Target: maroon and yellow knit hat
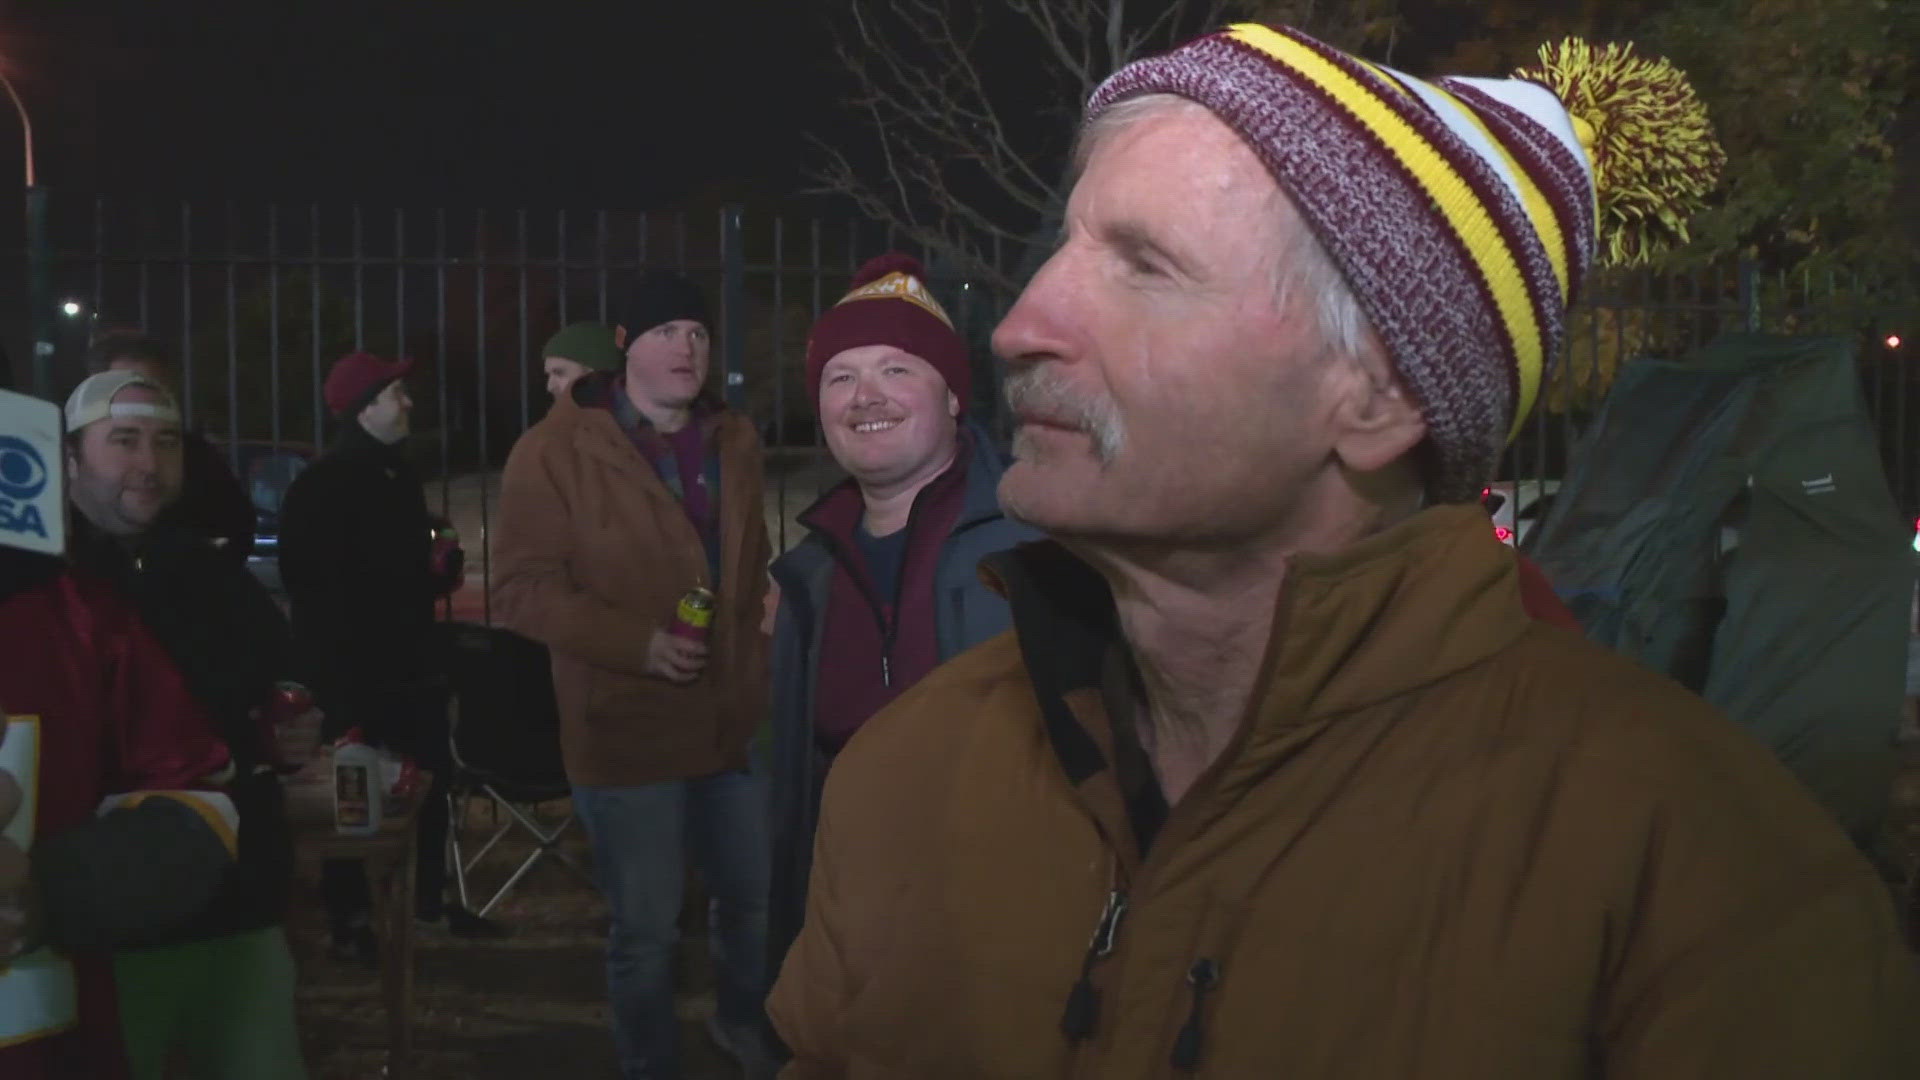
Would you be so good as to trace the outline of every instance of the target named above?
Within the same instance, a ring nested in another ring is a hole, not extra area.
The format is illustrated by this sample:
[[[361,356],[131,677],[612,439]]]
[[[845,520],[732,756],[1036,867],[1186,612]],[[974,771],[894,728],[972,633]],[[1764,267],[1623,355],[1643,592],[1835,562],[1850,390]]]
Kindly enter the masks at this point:
[[[894,346],[929,363],[943,376],[950,391],[966,406],[971,394],[971,364],[967,348],[944,309],[928,289],[920,261],[902,253],[887,253],[869,260],[854,274],[849,292],[817,320],[809,337],[805,360],[808,392],[817,409],[823,367],[833,356],[852,348],[878,344]]]
[[[1685,219],[1715,185],[1724,158],[1691,87],[1677,70],[1614,45],[1601,50],[1573,39],[1541,50],[1541,65],[1510,79],[1418,79],[1341,52],[1289,28],[1241,24],[1116,71],[1090,98],[1088,121],[1123,99],[1160,92],[1195,100],[1236,131],[1265,164],[1335,262],[1424,413],[1437,462],[1428,490],[1439,501],[1475,498],[1534,405],[1564,336],[1565,313],[1595,256],[1610,264],[1631,264],[1686,238]]]

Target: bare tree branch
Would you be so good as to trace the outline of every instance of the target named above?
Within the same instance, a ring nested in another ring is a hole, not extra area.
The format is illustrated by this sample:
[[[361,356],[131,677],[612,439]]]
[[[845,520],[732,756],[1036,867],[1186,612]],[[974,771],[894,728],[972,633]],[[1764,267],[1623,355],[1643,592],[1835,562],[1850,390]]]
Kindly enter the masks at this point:
[[[1059,16],[1074,14],[1075,4],[1070,0],[1064,5],[1058,0],[1003,0],[1010,10],[1026,18],[1038,33],[1040,42],[1054,54],[1080,84],[1087,85],[1094,77],[1092,61],[1086,50],[1089,40],[1083,23],[1063,28]],[[1080,48],[1076,56],[1076,43]]]
[[[1064,162],[1068,132],[1087,96],[1117,67],[1187,31],[1218,25],[1225,9],[1257,0],[1177,0],[1129,6],[1124,0],[1005,0],[994,6],[969,0],[851,0],[840,19],[834,49],[849,82],[846,105],[861,122],[860,149],[814,138],[813,192],[845,197],[862,215],[917,243],[962,271],[1000,288],[1017,288],[1016,276],[1065,201],[1057,171]],[[989,83],[981,63],[988,50],[1045,58],[1031,78]]]

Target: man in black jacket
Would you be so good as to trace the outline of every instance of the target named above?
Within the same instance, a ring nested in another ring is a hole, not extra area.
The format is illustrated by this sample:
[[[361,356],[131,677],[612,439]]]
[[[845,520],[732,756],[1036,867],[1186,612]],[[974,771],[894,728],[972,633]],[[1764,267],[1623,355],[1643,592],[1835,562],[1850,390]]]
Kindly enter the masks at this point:
[[[368,742],[408,755],[436,777],[421,811],[416,914],[430,924],[444,917],[455,933],[489,933],[493,926],[444,901],[447,816],[447,698],[434,605],[455,584],[434,570],[432,528],[421,479],[404,451],[412,404],[404,383],[412,362],[356,353],[335,362],[324,385],[325,402],[342,427],[332,446],[293,482],[282,504],[279,565],[290,603],[296,648],[327,717],[329,738],[357,727]],[[366,882],[357,862],[330,864],[323,872],[337,955],[372,956]]]
[[[175,505],[176,515],[208,536],[220,551],[243,567],[255,543],[256,511],[250,495],[231,467],[228,456],[197,431],[183,426],[180,440],[185,479]],[[87,369],[90,375],[106,371],[127,371],[147,377],[178,397],[181,381],[171,351],[157,338],[138,331],[118,330],[101,335],[87,351]]]
[[[163,385],[128,371],[109,371],[85,379],[67,402],[67,469],[73,514],[69,551],[75,565],[111,586],[139,613],[232,753],[234,777],[227,789],[240,811],[239,856],[224,878],[219,897],[177,944],[119,952],[115,961],[123,1028],[135,1080],[161,1077],[170,1053],[186,1052],[200,1080],[239,1080],[254,1076],[298,1077],[304,1073],[294,1012],[294,968],[283,927],[292,872],[291,840],[275,764],[284,758],[261,719],[270,713],[277,682],[291,674],[291,639],[283,616],[259,582],[180,512],[182,442],[179,409]],[[310,753],[319,733],[313,724],[303,751]]]

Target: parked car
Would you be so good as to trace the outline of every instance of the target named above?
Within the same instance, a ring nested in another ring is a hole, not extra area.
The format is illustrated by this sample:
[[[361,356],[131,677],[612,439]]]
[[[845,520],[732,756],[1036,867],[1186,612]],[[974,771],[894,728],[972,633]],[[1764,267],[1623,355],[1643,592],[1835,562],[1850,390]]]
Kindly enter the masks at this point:
[[[1525,481],[1497,481],[1484,488],[1481,502],[1492,520],[1497,538],[1510,546],[1521,546],[1545,517],[1560,489],[1561,480],[1529,480]]]
[[[235,444],[234,456],[237,474],[252,500],[255,512],[255,543],[248,560],[249,571],[276,597],[285,597],[278,565],[278,535],[281,506],[287,491],[295,479],[313,460],[317,452],[312,445],[261,440],[243,440]]]

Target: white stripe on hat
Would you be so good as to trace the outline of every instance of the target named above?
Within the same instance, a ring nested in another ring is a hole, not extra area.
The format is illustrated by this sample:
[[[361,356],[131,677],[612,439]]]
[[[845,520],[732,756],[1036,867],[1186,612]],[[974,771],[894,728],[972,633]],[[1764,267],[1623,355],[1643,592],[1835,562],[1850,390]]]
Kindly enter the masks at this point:
[[[1518,205],[1525,206],[1527,202],[1524,190],[1509,164],[1508,154],[1494,144],[1481,123],[1456,100],[1424,80],[1390,69],[1382,69],[1390,72],[1402,86],[1412,91],[1426,104],[1429,110],[1495,172]]]
[[[1593,166],[1590,156],[1576,133],[1566,106],[1546,87],[1524,79],[1497,79],[1455,76],[1450,81],[1465,84],[1521,112],[1562,143],[1580,164],[1591,183],[1593,176]]]
[[[108,415],[117,418],[145,418],[166,422],[177,423],[181,422],[181,413],[170,405],[139,402],[115,402],[110,407]]]

